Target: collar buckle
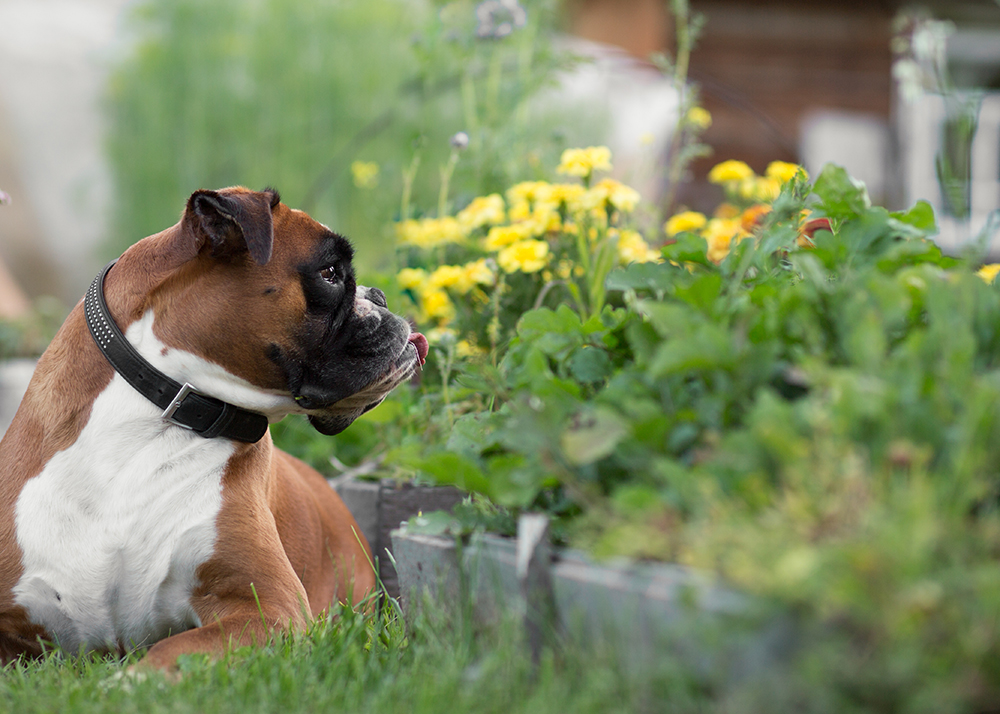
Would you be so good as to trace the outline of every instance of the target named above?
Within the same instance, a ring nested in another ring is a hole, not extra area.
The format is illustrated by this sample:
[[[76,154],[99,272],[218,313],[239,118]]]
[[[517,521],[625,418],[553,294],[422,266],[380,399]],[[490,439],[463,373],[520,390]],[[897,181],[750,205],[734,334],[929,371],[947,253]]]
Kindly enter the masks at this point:
[[[161,416],[164,420],[186,429],[193,430],[192,426],[176,420],[173,417],[174,413],[178,410],[186,397],[192,393],[201,394],[189,383],[185,382],[163,412]]]

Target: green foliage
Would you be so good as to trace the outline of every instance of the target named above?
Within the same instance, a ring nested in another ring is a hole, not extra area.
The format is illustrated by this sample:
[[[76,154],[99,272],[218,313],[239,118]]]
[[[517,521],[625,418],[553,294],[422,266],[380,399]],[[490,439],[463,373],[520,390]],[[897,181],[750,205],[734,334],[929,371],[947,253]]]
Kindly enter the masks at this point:
[[[546,510],[567,542],[596,553],[678,561],[714,570],[738,586],[794,604],[815,630],[788,689],[866,708],[917,709],[928,701],[984,705],[1000,694],[996,641],[979,635],[981,623],[1000,621],[993,573],[1000,533],[1000,292],[962,261],[945,256],[927,237],[936,228],[926,203],[896,214],[870,205],[865,189],[839,168],[829,167],[810,185],[794,182],[785,188],[756,238],[742,241],[717,265],[705,259],[705,240],[687,233],[663,250],[668,263],[631,265],[610,275],[606,287],[621,301],[585,323],[568,306],[526,312],[498,368],[479,367],[459,378],[492,398],[493,410],[461,416],[447,441],[408,454],[409,464],[439,480],[475,491],[510,509]],[[805,207],[830,224],[806,242],[789,226]],[[831,672],[819,691],[809,672]],[[844,664],[864,657],[870,671]]]
[[[475,2],[414,3],[403,0],[307,3],[278,0],[244,1],[148,0],[134,10],[132,25],[138,43],[112,76],[109,103],[112,126],[108,142],[116,186],[114,252],[173,223],[191,191],[240,184],[259,189],[268,184],[279,188],[289,205],[303,209],[365,246],[359,257],[370,269],[378,265],[379,248],[389,248],[386,219],[399,210],[399,194],[406,193],[415,204],[430,205],[439,190],[440,170],[449,160],[449,136],[465,130],[471,141],[451,181],[453,195],[466,196],[504,186],[514,177],[530,175],[529,158],[561,148],[548,126],[530,113],[527,101],[547,80],[558,61],[548,44],[553,18],[552,0],[527,1],[528,24],[504,39],[478,39]],[[360,181],[350,171],[354,161],[378,164],[376,177]]]

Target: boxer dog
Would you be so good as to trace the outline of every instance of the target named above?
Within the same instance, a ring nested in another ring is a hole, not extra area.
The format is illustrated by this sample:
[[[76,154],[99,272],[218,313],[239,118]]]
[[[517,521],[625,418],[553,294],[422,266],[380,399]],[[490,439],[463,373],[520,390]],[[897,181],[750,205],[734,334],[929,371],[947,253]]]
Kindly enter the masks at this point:
[[[141,664],[170,669],[182,653],[220,654],[230,647],[264,642],[272,630],[300,627],[338,602],[360,603],[376,586],[369,547],[348,510],[319,473],[274,447],[266,426],[290,413],[305,414],[321,434],[337,434],[414,373],[427,354],[427,340],[389,310],[382,292],[355,284],[350,243],[301,211],[287,208],[273,189],[258,192],[238,187],[193,193],[179,223],[134,245],[96,279],[85,299],[75,307],[41,359],[17,413],[0,446],[0,661],[41,654],[50,643],[67,650],[126,652],[148,647]]]

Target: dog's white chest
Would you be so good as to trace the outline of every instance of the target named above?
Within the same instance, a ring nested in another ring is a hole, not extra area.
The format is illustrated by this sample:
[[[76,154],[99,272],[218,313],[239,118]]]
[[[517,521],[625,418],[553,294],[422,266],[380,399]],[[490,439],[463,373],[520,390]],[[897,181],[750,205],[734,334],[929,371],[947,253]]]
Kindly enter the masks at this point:
[[[94,403],[90,421],[70,448],[55,455],[40,474],[27,482],[16,504],[16,537],[23,554],[23,574],[14,589],[15,600],[67,650],[140,647],[200,624],[189,602],[198,567],[211,556],[216,536],[216,517],[221,506],[222,475],[234,447],[230,441],[204,439],[180,429],[167,427],[156,410],[117,375]]]

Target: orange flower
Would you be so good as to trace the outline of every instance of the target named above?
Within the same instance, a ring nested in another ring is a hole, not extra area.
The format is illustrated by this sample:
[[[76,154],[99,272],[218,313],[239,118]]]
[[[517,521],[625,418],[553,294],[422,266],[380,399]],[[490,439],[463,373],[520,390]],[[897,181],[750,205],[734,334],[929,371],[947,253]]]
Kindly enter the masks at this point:
[[[743,211],[740,218],[743,231],[750,233],[762,224],[764,216],[771,211],[771,207],[765,204],[754,204]]]

